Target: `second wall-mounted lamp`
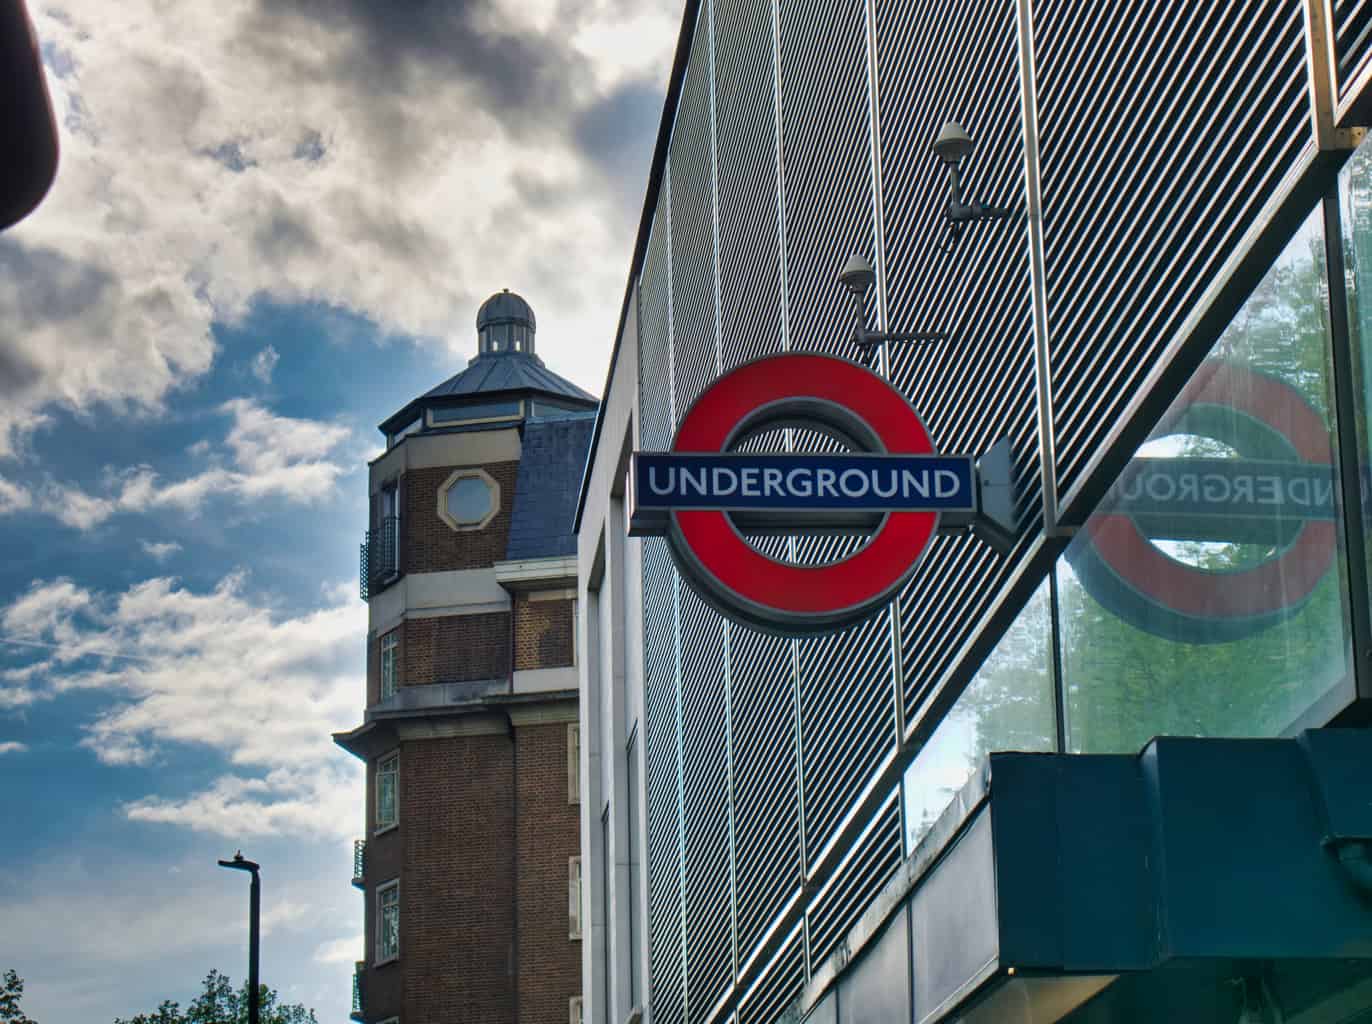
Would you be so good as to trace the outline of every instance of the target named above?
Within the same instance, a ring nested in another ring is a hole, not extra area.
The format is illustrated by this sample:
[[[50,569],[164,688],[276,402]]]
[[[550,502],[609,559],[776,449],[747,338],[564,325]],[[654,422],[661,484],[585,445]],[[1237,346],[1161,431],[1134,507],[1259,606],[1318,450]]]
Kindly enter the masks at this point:
[[[948,239],[944,249],[950,249],[959,239],[966,224],[1010,219],[1018,215],[1018,209],[1003,208],[980,202],[963,202],[960,164],[974,149],[974,142],[959,124],[951,121],[944,124],[932,146],[933,152],[948,168],[949,195],[944,209],[944,217],[948,225]]]

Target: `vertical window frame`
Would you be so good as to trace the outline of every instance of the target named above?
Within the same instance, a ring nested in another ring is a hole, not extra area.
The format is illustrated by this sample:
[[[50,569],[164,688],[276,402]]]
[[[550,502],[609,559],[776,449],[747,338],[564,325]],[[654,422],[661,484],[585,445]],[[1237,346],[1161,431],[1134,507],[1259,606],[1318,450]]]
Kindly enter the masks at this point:
[[[399,808],[400,792],[400,752],[398,748],[376,759],[374,786],[375,805],[374,810],[373,834],[378,835],[398,827],[400,820]],[[391,776],[393,790],[391,802],[392,816],[388,821],[382,818],[382,798],[383,776]],[[385,767],[393,763],[393,768]]]
[[[398,691],[398,669],[400,653],[400,630],[397,626],[380,637],[380,665],[379,696],[381,701],[385,701]]]
[[[580,941],[583,936],[583,904],[582,859],[579,854],[568,857],[569,941]]]
[[[567,725],[567,762],[568,784],[568,805],[579,805],[580,799],[580,722],[572,722]]]
[[[375,967],[398,960],[401,955],[400,930],[400,881],[397,877],[377,887],[376,892],[376,923]],[[387,956],[386,949],[386,913],[389,908],[395,916],[394,935],[394,948]],[[393,901],[388,899],[393,893]]]

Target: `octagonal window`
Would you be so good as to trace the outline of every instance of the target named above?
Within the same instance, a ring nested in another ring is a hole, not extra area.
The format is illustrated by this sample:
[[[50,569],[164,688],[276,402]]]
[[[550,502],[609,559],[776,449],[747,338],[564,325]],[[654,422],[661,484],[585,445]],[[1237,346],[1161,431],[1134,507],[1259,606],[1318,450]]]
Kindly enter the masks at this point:
[[[499,509],[499,484],[481,469],[458,470],[449,478],[439,492],[438,515],[451,527],[458,530],[471,530],[483,528],[494,516]]]

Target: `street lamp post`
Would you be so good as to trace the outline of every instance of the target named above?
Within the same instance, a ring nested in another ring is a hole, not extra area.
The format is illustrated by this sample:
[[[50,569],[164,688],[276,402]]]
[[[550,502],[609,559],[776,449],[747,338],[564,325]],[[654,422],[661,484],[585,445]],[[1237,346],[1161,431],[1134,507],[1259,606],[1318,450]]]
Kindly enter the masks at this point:
[[[223,867],[248,871],[251,875],[250,892],[248,993],[248,1024],[259,1024],[259,947],[260,893],[259,864],[245,859],[239,850],[231,860],[219,860],[218,864]]]

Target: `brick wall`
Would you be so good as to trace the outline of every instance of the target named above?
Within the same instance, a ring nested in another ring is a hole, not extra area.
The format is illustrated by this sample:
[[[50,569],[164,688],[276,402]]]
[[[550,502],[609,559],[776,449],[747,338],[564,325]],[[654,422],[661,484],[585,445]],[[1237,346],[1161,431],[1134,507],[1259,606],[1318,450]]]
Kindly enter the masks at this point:
[[[363,836],[367,842],[364,869],[365,877],[364,898],[364,958],[369,966],[364,978],[364,1008],[368,1020],[377,1021],[401,1014],[403,999],[402,969],[396,962],[377,968],[372,967],[376,960],[376,891],[378,886],[402,875],[404,856],[402,826],[374,835],[375,819],[375,771],[377,759],[372,759],[367,765],[365,805],[365,830]],[[406,788],[406,759],[402,754],[400,789],[403,798]],[[405,887],[402,883],[402,900]]]
[[[520,596],[515,603],[515,669],[522,670],[573,665],[573,600],[530,600]]]
[[[568,858],[579,854],[579,806],[568,802],[567,769],[567,724],[517,726],[519,818],[518,971],[520,1024],[566,1024],[569,998],[581,994],[581,941],[569,940],[568,889]]]
[[[379,655],[379,638],[369,633],[367,638],[366,661],[366,705],[370,707],[379,701],[380,686]]]
[[[457,467],[445,467],[410,470],[401,481],[403,508],[401,554],[403,571],[411,573],[487,568],[505,557],[514,498],[518,461],[487,464],[481,467],[500,484],[500,511],[483,529],[456,531],[439,517],[437,511],[439,489]]]
[[[510,670],[510,612],[496,612],[488,614],[411,619],[403,623],[401,639],[401,685],[415,685],[508,677]]]
[[[513,868],[510,846],[514,832],[512,789],[512,745],[507,734],[406,742],[402,755],[401,832],[405,838],[405,873],[402,881],[401,956],[405,980],[403,1024],[510,1024],[514,1021],[511,964],[513,936]]]

